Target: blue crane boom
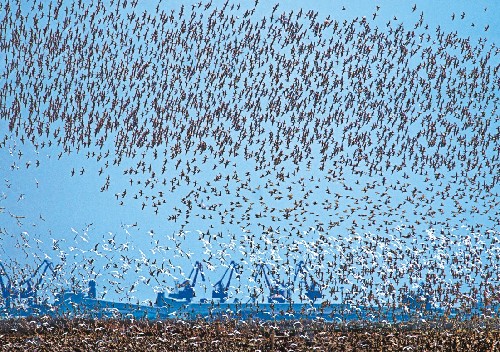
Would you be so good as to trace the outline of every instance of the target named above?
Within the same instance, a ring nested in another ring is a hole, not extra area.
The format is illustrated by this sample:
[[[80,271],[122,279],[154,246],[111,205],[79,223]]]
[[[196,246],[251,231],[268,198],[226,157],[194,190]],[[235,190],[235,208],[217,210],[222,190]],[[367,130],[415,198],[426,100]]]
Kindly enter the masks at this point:
[[[189,279],[190,279],[194,271],[195,271],[195,274],[192,285],[194,287],[196,284],[198,274],[200,274],[202,278],[203,281],[205,281],[202,265],[201,263],[197,261],[195,264],[195,266],[192,270],[190,274]]]
[[[11,296],[15,296],[17,292],[14,292],[10,278],[8,275],[6,270],[2,262],[0,262],[0,287],[2,291],[2,297],[4,301],[4,307],[6,308],[10,308]],[[5,284],[3,278],[5,277],[7,279]]]
[[[21,284],[21,286],[26,285],[28,286],[25,289],[21,290],[21,294],[20,298],[36,298],[38,290],[45,276],[46,272],[50,269],[53,275],[55,275],[55,271],[51,262],[44,260],[36,269],[34,273],[28,278],[24,280]],[[34,284],[32,282],[43,266],[43,271]]]
[[[295,283],[297,278],[299,274],[302,274],[302,278],[301,282],[304,284],[306,292],[305,294],[308,299],[313,302],[317,299],[322,298],[322,292],[316,287],[318,286],[316,282],[312,276],[308,271],[305,266],[304,261],[300,261],[297,265],[296,268],[293,281],[295,285]],[[307,277],[311,277],[311,281],[309,284]]]
[[[31,304],[33,299],[36,299],[38,290],[45,276],[46,272],[50,269],[53,275],[55,275],[55,271],[51,262],[44,260],[36,269],[32,275],[21,282],[18,288],[13,287],[11,279],[8,275],[4,265],[0,261],[0,285],[2,292],[2,296],[4,300],[4,304],[6,308],[10,308],[12,297],[24,298],[28,298]],[[35,282],[33,282],[42,268],[44,269]],[[3,276],[8,280],[5,284],[3,281]]]
[[[226,300],[227,300],[230,283],[235,269],[239,268],[239,265],[237,264],[233,261],[232,260],[228,267],[225,271],[223,275],[220,280],[216,282],[213,286],[214,288],[212,292],[212,298],[215,299],[220,299],[223,304]],[[223,281],[229,270],[230,272],[229,277],[227,282],[225,286],[223,285]]]
[[[285,289],[282,284],[281,284],[275,280],[274,276],[269,268],[267,264],[261,263],[257,263],[257,269],[254,274],[253,277],[255,280],[259,275],[264,276],[265,281],[270,293],[268,297],[268,303],[285,303],[289,297],[289,293]],[[269,279],[266,273],[266,269],[267,270],[272,279],[272,283]]]
[[[422,283],[419,288],[416,292],[412,292],[408,293],[403,296],[402,303],[410,309],[415,310],[432,310],[432,298],[423,288]]]
[[[201,263],[197,261],[194,266],[189,275],[188,279],[181,284],[176,285],[176,292],[170,293],[168,297],[178,300],[184,300],[190,302],[196,295],[194,290],[194,286],[196,285],[198,275],[199,273],[203,281],[205,281],[205,277],[203,272],[203,268]],[[194,277],[192,281],[191,280],[194,272]]]

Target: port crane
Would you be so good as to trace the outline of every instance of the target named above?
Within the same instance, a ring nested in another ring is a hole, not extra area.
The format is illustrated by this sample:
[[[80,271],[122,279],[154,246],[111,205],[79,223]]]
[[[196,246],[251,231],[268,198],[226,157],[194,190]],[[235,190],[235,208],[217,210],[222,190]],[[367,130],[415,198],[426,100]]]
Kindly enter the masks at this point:
[[[318,299],[322,298],[322,294],[320,290],[316,281],[312,276],[305,266],[305,262],[301,260],[297,265],[295,271],[294,278],[293,282],[295,283],[299,275],[303,278],[299,281],[299,285],[304,286],[306,291],[305,295],[310,301],[314,303]],[[310,282],[308,281],[308,277],[310,278]]]
[[[220,302],[223,303],[227,300],[228,296],[228,292],[230,284],[234,271],[239,269],[239,265],[232,260],[228,267],[225,271],[223,275],[220,280],[216,282],[213,286],[214,288],[212,292],[212,299],[220,299]],[[223,283],[223,281],[226,276],[229,271],[229,277],[225,286]]]
[[[415,292],[409,292],[403,296],[402,303],[407,307],[412,310],[432,310],[432,297],[428,294],[425,291],[422,287],[424,285],[420,285],[419,289]]]
[[[0,261],[0,287],[2,291],[2,297],[4,301],[5,308],[9,309],[11,306],[11,299],[14,298],[27,299],[31,306],[36,299],[39,287],[40,287],[47,272],[49,269],[55,276],[55,271],[51,262],[44,260],[36,269],[32,275],[21,282],[18,288],[13,286],[12,281],[8,275],[4,265]],[[4,283],[3,278],[6,278],[6,283]],[[41,275],[37,275],[41,272]]]
[[[12,287],[12,283],[2,262],[0,262],[0,287],[2,291],[2,297],[4,301],[4,305],[6,309],[10,308],[10,302],[11,296],[16,296],[16,292],[15,291]],[[4,283],[4,278],[6,279],[6,283]]]
[[[189,303],[196,295],[194,290],[197,280],[199,273],[203,281],[205,281],[205,277],[203,272],[203,268],[201,263],[197,261],[194,266],[190,273],[189,277],[183,283],[175,285],[175,292],[170,293],[168,297],[177,300],[184,300]]]
[[[252,277],[256,280],[258,276],[263,276],[266,284],[269,290],[268,303],[286,303],[290,296],[289,291],[283,284],[275,279],[273,274],[267,264],[263,263],[257,263],[257,269]],[[267,277],[270,276],[271,280]]]

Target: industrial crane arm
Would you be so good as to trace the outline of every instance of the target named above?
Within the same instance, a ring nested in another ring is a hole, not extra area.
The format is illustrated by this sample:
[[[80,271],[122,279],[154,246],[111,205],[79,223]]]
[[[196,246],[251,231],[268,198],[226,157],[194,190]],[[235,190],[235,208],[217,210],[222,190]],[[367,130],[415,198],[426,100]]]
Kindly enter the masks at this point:
[[[9,297],[10,296],[10,292],[11,284],[10,279],[7,273],[5,268],[1,262],[0,263],[0,287],[2,291],[2,297],[5,298]],[[7,279],[6,284],[4,284],[3,279],[4,276]]]
[[[259,263],[258,265],[258,269],[255,273],[253,278],[257,278],[261,273],[263,275],[267,286],[270,289],[272,289],[272,287],[270,282],[265,271],[266,265],[262,263]]]
[[[297,264],[296,268],[293,281],[295,283],[296,280],[299,273],[299,272],[303,272],[304,270],[303,266],[304,262],[302,261],[301,261]]]
[[[231,269],[229,277],[226,285],[225,288],[226,292],[229,288],[230,284],[233,274],[235,268],[234,265],[231,265]],[[227,274],[227,269],[226,272]],[[234,263],[233,261],[232,263]]]
[[[196,284],[198,274],[199,272],[202,278],[202,281],[205,281],[205,277],[203,271],[203,269],[201,263],[197,261],[195,264],[195,267],[192,269],[195,270],[195,274],[192,285],[190,285],[194,287]],[[191,275],[190,276],[191,278]]]
[[[26,298],[36,296],[37,291],[45,276],[46,273],[49,268],[53,275],[55,275],[55,270],[54,270],[51,262],[44,260],[36,269],[34,273],[28,278],[24,280],[21,284],[21,286],[26,285],[28,286],[24,289],[21,289],[22,298]],[[38,276],[38,272],[39,273],[43,266],[43,272]],[[33,281],[37,276],[38,278],[33,285]]]

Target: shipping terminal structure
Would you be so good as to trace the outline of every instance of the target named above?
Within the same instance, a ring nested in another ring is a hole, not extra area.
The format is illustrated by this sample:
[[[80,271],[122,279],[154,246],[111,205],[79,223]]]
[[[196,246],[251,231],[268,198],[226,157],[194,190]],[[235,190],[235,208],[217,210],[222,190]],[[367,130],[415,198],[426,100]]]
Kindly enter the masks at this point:
[[[257,283],[261,278],[267,290],[267,299],[261,300],[257,294],[251,294],[246,303],[237,298],[229,298],[229,290],[232,278],[241,273],[242,267],[233,261],[228,266],[220,279],[213,286],[211,298],[200,298],[196,300],[196,285],[199,279],[206,281],[201,262],[195,263],[187,279],[175,286],[171,293],[157,292],[155,301],[148,305],[110,301],[97,298],[97,283],[93,280],[89,281],[87,290],[77,292],[66,290],[55,295],[54,302],[40,301],[38,293],[45,278],[57,274],[52,262],[44,260],[31,275],[18,283],[11,279],[4,265],[0,261],[0,284],[3,304],[0,308],[0,319],[21,317],[44,316],[75,318],[81,317],[102,318],[125,318],[158,320],[171,319],[231,319],[290,320],[318,319],[343,324],[354,322],[378,323],[383,322],[405,322],[446,315],[450,317],[455,316],[460,312],[456,308],[445,310],[431,305],[431,297],[421,291],[405,296],[400,307],[384,308],[365,306],[357,306],[346,302],[336,303],[321,301],[324,297],[320,285],[308,271],[303,261],[297,263],[292,282],[287,283],[276,279],[274,274],[266,263],[257,263],[252,277]],[[296,286],[304,299],[299,303],[293,301],[291,294]],[[484,307],[478,304],[475,311],[468,314],[479,314],[484,311]],[[499,313],[493,307],[489,307],[490,314]]]

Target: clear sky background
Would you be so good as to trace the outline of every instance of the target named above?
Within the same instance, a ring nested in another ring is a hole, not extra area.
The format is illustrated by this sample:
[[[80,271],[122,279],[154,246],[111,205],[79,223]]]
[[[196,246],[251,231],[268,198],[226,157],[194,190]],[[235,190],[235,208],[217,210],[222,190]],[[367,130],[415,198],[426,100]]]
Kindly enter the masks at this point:
[[[496,248],[494,242],[500,228],[498,213],[498,184],[482,192],[462,175],[465,167],[459,161],[453,170],[439,169],[440,177],[431,168],[419,175],[408,168],[384,176],[352,173],[347,166],[339,172],[339,165],[348,161],[328,161],[325,170],[320,170],[321,149],[314,144],[310,159],[293,164],[290,160],[279,166],[293,175],[283,181],[277,180],[275,171],[255,170],[259,162],[238,156],[230,157],[226,166],[210,154],[206,163],[192,151],[172,159],[162,153],[173,145],[159,144],[156,159],[152,149],[138,149],[135,158],[123,157],[120,165],[114,164],[114,138],[108,138],[102,149],[94,146],[65,154],[52,137],[57,127],[64,127],[60,121],[52,125],[49,137],[39,137],[40,142],[52,140],[53,146],[36,147],[19,133],[9,130],[10,116],[2,115],[0,121],[0,192],[0,259],[15,276],[28,271],[46,258],[63,267],[54,283],[57,288],[86,286],[87,279],[96,279],[98,292],[107,291],[106,299],[126,299],[144,301],[174,285],[174,280],[187,276],[196,260],[205,260],[206,294],[201,286],[199,297],[209,297],[211,285],[219,279],[231,259],[242,263],[244,269],[231,291],[233,296],[248,298],[249,287],[256,286],[250,278],[253,263],[263,261],[275,265],[282,278],[291,277],[296,261],[307,260],[311,272],[322,273],[325,290],[352,289],[352,284],[367,286],[361,279],[371,277],[382,293],[391,279],[363,272],[363,268],[377,262],[377,272],[390,273],[392,269],[404,279],[392,284],[399,287],[410,282],[411,275],[419,282],[441,264],[446,250],[464,259],[473,247]],[[469,38],[472,48],[485,42],[479,57],[495,44],[489,65],[498,71],[490,73],[492,92],[499,99],[498,49],[500,4],[496,2],[436,1],[405,2],[397,1],[289,1],[280,3],[273,17],[317,10],[317,22],[337,21],[339,26],[366,18],[371,28],[388,35],[399,26],[431,37],[423,46],[438,50],[436,27],[446,34],[455,33],[460,38]],[[499,117],[495,108],[498,103],[492,99],[486,106],[487,134],[498,136],[480,154],[484,160],[498,160],[489,169],[498,172]],[[18,73],[26,82],[34,78],[20,71],[29,65],[25,57],[14,60],[12,52],[0,50],[0,67],[7,62],[17,63],[7,68],[0,82],[15,82]],[[164,0],[157,7],[168,15],[172,9],[177,15],[183,3],[188,21],[192,3]],[[257,6],[250,20],[257,22],[271,15],[274,3],[264,2]],[[171,191],[171,185],[180,179],[180,171],[187,168],[186,161],[202,170]],[[282,211],[301,199],[305,201],[295,220],[284,220]],[[240,20],[251,6],[229,2],[226,12]],[[158,174],[156,178],[148,172],[130,175],[125,171],[142,161]],[[142,2],[133,11],[154,16],[157,6]],[[406,249],[417,252],[423,267],[414,270],[415,260],[404,254]],[[478,182],[492,183],[494,175],[488,172],[483,176],[473,168],[470,175],[479,174]],[[465,292],[485,278],[475,276],[464,285]],[[436,196],[448,186],[450,194],[461,194],[460,199]],[[23,4],[21,12],[32,19],[37,10]],[[14,96],[4,90],[2,101],[10,107]],[[223,1],[213,1],[203,20],[207,18],[212,9],[223,7]],[[372,252],[372,261],[357,259],[361,251]],[[448,145],[461,147],[454,136],[444,135]],[[353,267],[343,280],[339,279],[345,263]],[[236,138],[239,133],[226,121],[224,127]],[[153,196],[166,202],[160,207],[152,207]],[[343,133],[341,126],[335,129],[334,139],[340,141]],[[277,128],[266,121],[263,126],[266,133]],[[124,19],[133,10],[127,8],[118,10]],[[448,284],[456,280],[447,264]],[[274,84],[267,74],[262,81],[271,88]],[[462,136],[473,138],[474,132],[464,128]],[[140,39],[133,42],[137,47],[150,45]],[[386,260],[391,248],[394,252],[392,265]],[[450,183],[457,174],[465,183]],[[331,301],[339,301],[336,293],[326,295]],[[121,96],[133,96],[126,89],[120,90]],[[160,175],[164,159],[168,159],[165,172]],[[423,200],[410,203],[407,197],[418,197]],[[304,42],[316,40],[311,31]],[[21,121],[30,113],[24,106]],[[469,70],[473,65],[469,59],[463,66]],[[117,45],[119,55],[128,47]],[[268,161],[273,153],[266,143]],[[51,81],[46,70],[41,80]],[[109,188],[101,192],[108,176]],[[476,255],[488,262],[485,252]],[[14,36],[6,26],[7,39]],[[187,200],[192,202],[192,210],[188,212]],[[352,157],[352,150],[344,152],[347,158]],[[458,214],[457,203],[465,210]],[[489,280],[498,285],[498,276]],[[465,272],[475,270],[465,264]],[[368,217],[375,215],[376,226]],[[336,176],[327,178],[331,169]],[[63,1],[63,9],[72,3]],[[444,119],[455,120],[447,113]],[[100,38],[101,43],[114,41]],[[434,202],[423,201],[433,196]],[[422,15],[422,24],[415,28]],[[372,241],[375,247],[366,247]]]

